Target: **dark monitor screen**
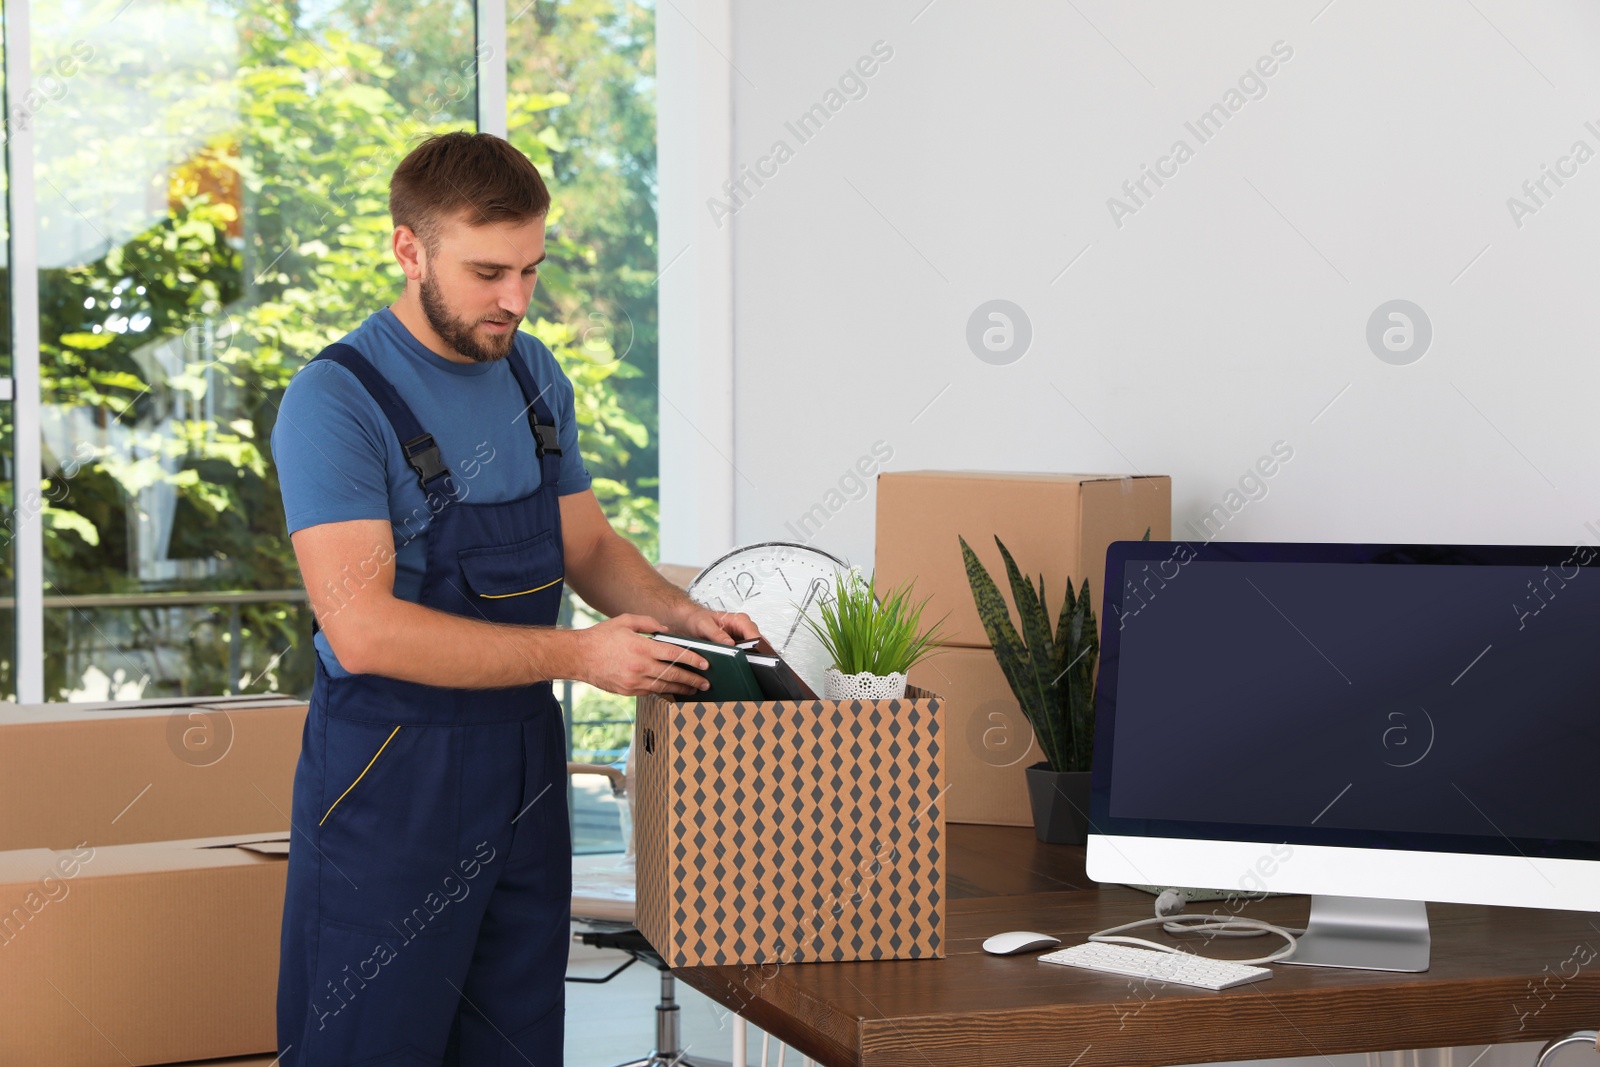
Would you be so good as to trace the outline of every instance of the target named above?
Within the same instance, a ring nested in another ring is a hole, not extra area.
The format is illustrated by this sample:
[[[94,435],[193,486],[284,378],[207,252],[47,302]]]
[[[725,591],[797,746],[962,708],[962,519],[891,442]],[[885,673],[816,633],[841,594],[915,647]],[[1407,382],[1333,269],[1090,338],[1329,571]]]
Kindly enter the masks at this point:
[[[1096,727],[1093,818],[1099,833],[1600,859],[1600,557],[1590,548],[1249,543],[1119,542],[1109,552]]]

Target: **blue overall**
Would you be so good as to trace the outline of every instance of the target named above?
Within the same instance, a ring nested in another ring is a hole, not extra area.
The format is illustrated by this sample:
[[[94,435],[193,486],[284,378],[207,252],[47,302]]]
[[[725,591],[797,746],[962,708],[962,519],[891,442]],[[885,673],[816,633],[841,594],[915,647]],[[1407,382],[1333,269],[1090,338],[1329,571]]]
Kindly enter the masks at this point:
[[[502,689],[450,689],[367,674],[333,677],[317,658],[317,671],[295,780],[278,998],[278,1038],[283,1067],[373,1067],[391,1064],[557,1067],[562,1063],[571,870],[562,715],[549,683]],[[350,369],[384,411],[421,483],[433,519],[428,529],[421,605],[493,623],[552,626],[557,620],[564,570],[557,486],[560,453],[552,416],[520,358],[507,358],[525,398],[541,466],[541,484],[532,494],[500,503],[466,502],[458,497],[437,446],[393,388],[354,347],[336,343],[318,355]],[[364,595],[353,582],[348,597]]]

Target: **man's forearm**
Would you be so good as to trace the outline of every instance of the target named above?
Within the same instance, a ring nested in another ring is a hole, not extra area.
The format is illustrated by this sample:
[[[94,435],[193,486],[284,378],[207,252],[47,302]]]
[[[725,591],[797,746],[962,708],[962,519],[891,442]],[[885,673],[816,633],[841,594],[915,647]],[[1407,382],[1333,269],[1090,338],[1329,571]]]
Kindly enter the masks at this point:
[[[576,574],[569,568],[568,583],[587,604],[609,617],[627,613],[647,615],[669,627],[675,624],[688,612],[697,608],[684,592],[663,578],[633,545],[620,536],[602,538]]]
[[[581,677],[580,631],[494,623],[460,616],[389,596],[384,601],[362,604],[360,617],[325,621],[336,654],[347,670],[449,688],[486,689],[528,685],[541,681]],[[339,609],[348,612],[355,604]]]

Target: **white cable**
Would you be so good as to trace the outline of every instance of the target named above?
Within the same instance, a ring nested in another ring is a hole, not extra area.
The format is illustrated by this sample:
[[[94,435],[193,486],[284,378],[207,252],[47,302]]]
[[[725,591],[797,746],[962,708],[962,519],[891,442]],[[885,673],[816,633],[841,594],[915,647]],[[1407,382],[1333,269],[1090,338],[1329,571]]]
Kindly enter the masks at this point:
[[[1086,939],[1091,942],[1126,944],[1173,954],[1190,954],[1185,949],[1125,935],[1126,931],[1160,924],[1165,932],[1175,935],[1203,935],[1209,937],[1247,937],[1275,934],[1285,939],[1286,945],[1274,952],[1261,958],[1227,961],[1255,965],[1277,962],[1292,956],[1297,946],[1296,938],[1305,931],[1275,925],[1257,919],[1212,915],[1172,916],[1168,915],[1140,920],[1094,933]]]

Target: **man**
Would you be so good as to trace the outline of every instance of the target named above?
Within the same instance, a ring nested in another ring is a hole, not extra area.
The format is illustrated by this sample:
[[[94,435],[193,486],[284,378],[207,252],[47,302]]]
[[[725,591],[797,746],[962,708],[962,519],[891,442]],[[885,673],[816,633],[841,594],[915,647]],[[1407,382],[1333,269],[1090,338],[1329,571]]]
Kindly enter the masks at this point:
[[[562,720],[550,680],[577,679],[618,694],[690,694],[703,687],[704,660],[643,636],[665,630],[728,643],[758,635],[747,615],[713,613],[690,602],[610,528],[593,494],[578,448],[573,388],[548,349],[518,328],[537,282],[550,195],[528,159],[493,135],[454,133],[429,139],[405,158],[391,178],[392,248],[406,278],[404,294],[301,369],[287,389],[272,439],[289,531],[317,621],[315,683],[295,783],[278,1004],[279,1047],[285,1067],[397,1064],[561,1064],[570,892],[570,857]],[[554,629],[563,583],[611,619],[584,630]]]

